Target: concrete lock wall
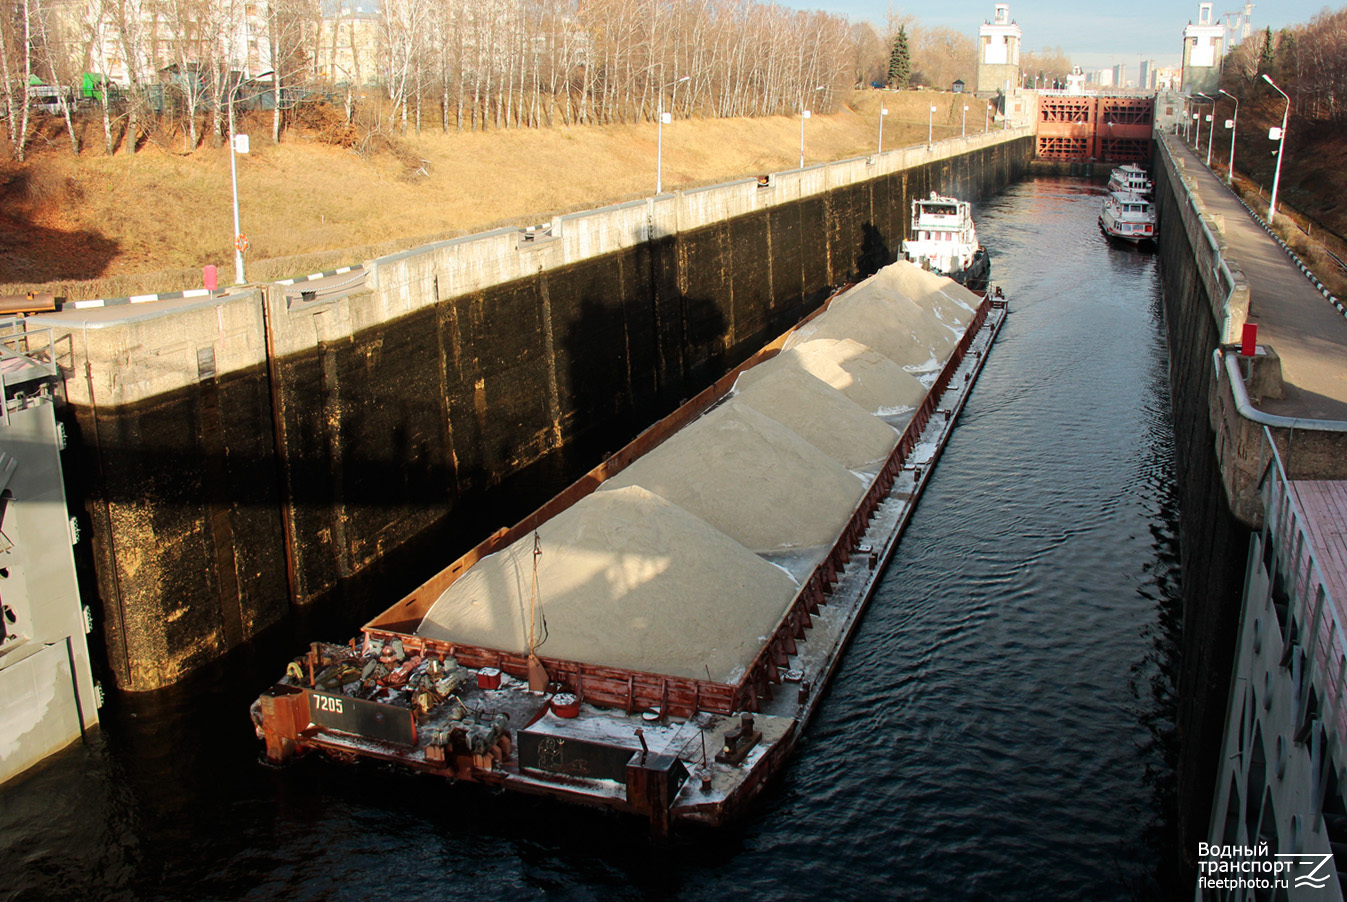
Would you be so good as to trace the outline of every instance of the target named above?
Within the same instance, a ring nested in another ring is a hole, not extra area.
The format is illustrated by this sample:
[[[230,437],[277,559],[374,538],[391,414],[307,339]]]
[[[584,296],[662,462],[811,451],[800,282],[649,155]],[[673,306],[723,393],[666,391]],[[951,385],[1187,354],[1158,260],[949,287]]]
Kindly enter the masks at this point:
[[[69,407],[68,432],[76,465],[66,468],[71,497],[82,501],[91,527],[100,624],[116,679],[123,687],[152,688],[175,680],[191,665],[209,660],[276,621],[288,604],[261,291],[249,291],[177,309],[170,315],[148,312],[114,318],[106,310],[73,313],[70,324],[52,321]]]
[[[168,685],[280,620],[292,606],[325,598],[393,552],[433,537],[441,564],[458,553],[439,538],[455,515],[492,498],[493,489],[570,449],[582,449],[581,472],[811,311],[834,287],[894,260],[906,231],[911,198],[936,190],[973,199],[1019,178],[1033,154],[1029,130],[1010,130],[561,216],[530,234],[512,228],[430,245],[368,262],[364,291],[329,301],[287,302],[285,286],[267,286],[127,317],[123,307],[55,315],[80,464],[75,496],[83,498],[92,525],[100,618],[118,685],[138,692]],[[553,482],[536,485],[530,508],[561,486]],[[478,524],[482,533],[507,523]]]
[[[1187,855],[1206,834],[1235,651],[1249,531],[1232,513],[1211,426],[1210,401],[1214,378],[1212,353],[1219,344],[1238,339],[1249,305],[1248,287],[1241,272],[1224,259],[1220,228],[1214,228],[1196,195],[1184,181],[1182,170],[1159,141],[1153,167],[1160,226],[1159,240],[1175,437],[1176,478],[1180,493],[1180,525],[1183,583],[1183,603],[1177,722],[1180,745],[1177,765],[1179,830]]]

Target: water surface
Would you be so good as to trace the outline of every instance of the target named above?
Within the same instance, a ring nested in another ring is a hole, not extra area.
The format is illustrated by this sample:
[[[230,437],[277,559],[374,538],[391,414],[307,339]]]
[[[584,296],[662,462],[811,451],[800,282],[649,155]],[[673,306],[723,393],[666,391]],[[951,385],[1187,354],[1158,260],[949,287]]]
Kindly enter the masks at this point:
[[[976,205],[980,234],[1013,306],[1011,316],[826,701],[788,767],[745,821],[723,831],[680,836],[665,846],[649,842],[639,821],[405,774],[377,765],[343,766],[313,758],[279,770],[260,765],[246,705],[284,666],[273,648],[246,651],[184,689],[145,700],[116,699],[103,711],[104,729],[0,790],[1,898],[254,899],[995,899],[1008,900],[1153,898],[1161,892],[1172,768],[1167,760],[1172,629],[1178,606],[1177,510],[1159,280],[1153,256],[1108,245],[1095,225],[1102,189],[1077,179],[1035,179]],[[295,652],[310,638],[343,638],[314,632],[291,640]]]

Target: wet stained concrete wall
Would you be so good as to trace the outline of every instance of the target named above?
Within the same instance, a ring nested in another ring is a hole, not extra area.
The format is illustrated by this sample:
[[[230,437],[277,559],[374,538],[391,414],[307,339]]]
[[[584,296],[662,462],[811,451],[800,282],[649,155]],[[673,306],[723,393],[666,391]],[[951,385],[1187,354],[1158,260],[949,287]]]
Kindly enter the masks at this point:
[[[136,691],[166,687],[315,601],[354,595],[359,619],[373,615],[495,529],[510,524],[815,308],[833,289],[894,260],[906,231],[910,199],[937,190],[974,199],[1016,180],[1028,167],[1033,138],[1012,139],[764,205],[761,192],[783,192],[783,175],[767,188],[741,184],[678,196],[684,212],[675,227],[661,221],[657,205],[639,202],[558,222],[564,238],[524,243],[514,231],[472,238],[475,257],[456,241],[368,263],[370,290],[332,302],[288,303],[279,285],[207,302],[171,315],[81,320],[78,311],[50,322],[61,333],[73,436],[81,460],[75,487],[93,528],[93,580],[109,666],[120,688]],[[749,211],[716,219],[721,191],[734,193]],[[563,239],[583,250],[564,259]],[[821,179],[822,167],[798,177]]]
[[[278,620],[288,607],[283,532],[277,499],[279,487],[263,334],[263,310],[255,292],[179,313],[172,321],[141,315],[110,327],[93,314],[76,314],[83,324],[62,334],[63,324],[52,321],[69,404],[63,418],[76,464],[65,471],[73,509],[83,508],[92,541],[76,546],[82,593],[96,612],[109,663],[120,685],[156,686],[181,675],[184,663],[210,660]]]
[[[1223,484],[1209,409],[1213,376],[1212,353],[1229,327],[1220,297],[1213,305],[1210,268],[1198,264],[1208,252],[1182,220],[1192,212],[1185,210],[1172,174],[1157,155],[1154,167],[1160,226],[1159,239],[1175,436],[1177,480],[1181,495],[1180,521],[1183,585],[1182,631],[1178,680],[1178,822],[1183,854],[1190,872],[1195,875],[1197,842],[1206,838],[1222,737],[1224,730],[1250,531],[1232,515]]]

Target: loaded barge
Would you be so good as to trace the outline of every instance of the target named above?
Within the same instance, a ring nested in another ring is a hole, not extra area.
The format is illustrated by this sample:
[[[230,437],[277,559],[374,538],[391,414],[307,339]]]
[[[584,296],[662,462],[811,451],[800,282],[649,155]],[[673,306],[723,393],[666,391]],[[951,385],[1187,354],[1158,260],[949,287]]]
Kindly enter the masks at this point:
[[[347,761],[370,758],[437,775],[615,809],[647,818],[658,836],[682,822],[718,826],[736,817],[781,767],[811,716],[887,564],[1005,318],[1003,296],[977,297],[951,280],[902,261],[829,299],[825,305],[513,527],[496,533],[364,626],[361,636],[344,645],[317,642],[253,703],[251,714],[269,762],[280,763],[314,750]]]

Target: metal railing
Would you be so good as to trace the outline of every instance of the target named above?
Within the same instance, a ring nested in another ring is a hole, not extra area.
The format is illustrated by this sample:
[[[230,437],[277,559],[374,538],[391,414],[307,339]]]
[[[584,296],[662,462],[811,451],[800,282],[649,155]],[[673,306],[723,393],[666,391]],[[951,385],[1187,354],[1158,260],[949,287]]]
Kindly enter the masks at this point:
[[[0,320],[0,422],[10,426],[10,409],[23,409],[29,397],[50,396],[52,385],[59,375],[59,367],[55,359],[53,332],[50,327],[30,329],[25,319],[16,317]],[[17,387],[33,383],[35,390],[31,396]]]
[[[1305,524],[1305,516],[1299,505],[1270,432],[1264,427],[1263,432],[1271,457],[1260,487],[1265,510],[1262,536],[1264,548],[1271,547],[1277,564],[1268,570],[1274,586],[1279,574],[1287,597],[1286,625],[1297,625],[1286,641],[1299,644],[1305,652],[1303,682],[1297,698],[1297,725],[1304,724],[1308,715],[1309,687],[1314,686],[1321,697],[1319,708],[1331,757],[1341,764],[1347,745],[1347,637],[1342,621],[1344,616],[1324,579],[1319,560],[1324,550],[1315,548]]]

